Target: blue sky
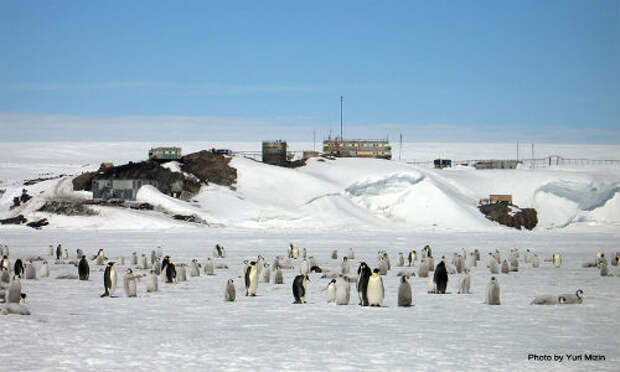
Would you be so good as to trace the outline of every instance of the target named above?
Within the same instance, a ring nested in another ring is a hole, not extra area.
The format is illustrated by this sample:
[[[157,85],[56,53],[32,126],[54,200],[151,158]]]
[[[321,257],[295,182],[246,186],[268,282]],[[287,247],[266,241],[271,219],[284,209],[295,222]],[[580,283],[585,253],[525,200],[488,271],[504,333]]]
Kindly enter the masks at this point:
[[[178,140],[255,140],[284,137],[291,140],[312,140],[312,130],[320,137],[339,131],[339,96],[344,95],[345,137],[397,137],[400,132],[408,142],[454,141],[620,143],[620,10],[617,1],[501,1],[265,2],[45,1],[17,2],[0,0],[0,141],[47,140],[160,140],[172,137]]]

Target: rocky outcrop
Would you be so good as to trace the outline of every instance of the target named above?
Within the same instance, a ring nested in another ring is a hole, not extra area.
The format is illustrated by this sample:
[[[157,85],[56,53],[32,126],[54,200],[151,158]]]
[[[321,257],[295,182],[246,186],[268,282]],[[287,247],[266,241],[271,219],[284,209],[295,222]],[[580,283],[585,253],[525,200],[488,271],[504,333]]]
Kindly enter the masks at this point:
[[[237,175],[237,170],[228,165],[232,158],[214,154],[210,151],[203,150],[199,152],[193,153],[182,157],[181,162],[181,170],[192,174],[205,183],[212,183],[227,186],[231,186],[236,183]]]
[[[497,202],[499,203],[488,204],[479,206],[479,210],[484,214],[487,219],[501,224],[506,226],[515,228],[520,230],[524,228],[528,230],[532,230],[536,226],[538,221],[537,216],[537,211],[533,208],[519,208],[518,206],[505,202]]]

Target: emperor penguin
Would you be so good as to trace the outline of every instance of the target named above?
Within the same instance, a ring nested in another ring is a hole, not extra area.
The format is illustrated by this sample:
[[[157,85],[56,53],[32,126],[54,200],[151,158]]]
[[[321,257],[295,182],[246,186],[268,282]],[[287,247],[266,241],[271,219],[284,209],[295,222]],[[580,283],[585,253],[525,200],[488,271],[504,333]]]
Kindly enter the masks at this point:
[[[463,272],[464,268],[464,260],[463,256],[459,255],[457,255],[455,262],[456,273],[461,274]]]
[[[283,284],[283,275],[281,270],[278,266],[277,268],[274,275],[274,284]]]
[[[433,280],[437,287],[437,293],[445,295],[448,281],[448,275],[444,261],[440,261],[437,266],[434,273]]]
[[[137,297],[137,290],[136,277],[135,277],[131,268],[128,268],[126,273],[124,276],[123,280],[124,284],[124,288],[126,297]]]
[[[165,265],[165,271],[162,266],[162,272],[166,273],[165,274],[166,283],[176,283],[177,281],[177,276],[176,265],[172,262],[168,256],[165,257],[167,257],[167,261]]]
[[[36,279],[36,272],[32,262],[27,262],[25,270],[25,279]]]
[[[145,254],[141,254],[138,258],[137,263],[137,267],[144,270],[148,269],[147,258]]]
[[[474,252],[470,252],[469,258],[468,260],[468,264],[469,268],[472,268],[477,266],[477,261],[475,258],[475,254]]]
[[[56,249],[56,259],[59,260],[61,259],[62,255],[62,248],[61,244],[58,244],[58,245]]]
[[[564,304],[582,304],[583,300],[583,292],[580,288],[573,294],[561,294],[560,296],[564,298],[566,300],[562,303]]]
[[[491,279],[487,287],[486,298],[486,299],[485,303],[489,305],[500,305],[501,301],[500,300],[500,287],[498,282],[496,278],[495,277],[491,277]]]
[[[258,255],[256,262],[257,273],[260,278],[264,265],[264,258],[262,255]]]
[[[618,264],[620,260],[620,252],[617,252],[612,258],[611,262],[612,266],[618,266]]]
[[[413,250],[409,252],[408,257],[408,265],[409,267],[413,267],[415,263],[416,259],[416,252],[417,251]]]
[[[105,269],[104,274],[104,287],[105,293],[100,297],[112,296],[116,288],[117,282],[117,276],[116,271],[114,266],[115,262],[108,262]]]
[[[14,275],[16,275],[20,277],[21,278],[24,274],[25,269],[22,260],[19,258],[17,258],[14,264]]]
[[[384,288],[382,279],[378,269],[376,268],[373,272],[368,281],[367,290],[367,298],[369,306],[374,306],[381,307],[383,302],[384,296]]]
[[[608,265],[606,261],[602,261],[600,264],[600,276],[604,276],[605,277],[609,275],[608,269]]]
[[[534,255],[532,259],[532,267],[534,268],[538,268],[540,265],[539,258],[537,254],[535,252]]]
[[[383,258],[387,265],[387,269],[388,271],[391,270],[391,262],[389,256],[387,252],[383,252]]]
[[[298,258],[298,248],[294,245],[291,243],[289,243],[289,258],[296,259]]]
[[[4,267],[0,267],[0,287],[3,287],[3,283],[7,285],[10,283],[10,274],[8,270]]]
[[[0,263],[0,267],[4,267],[7,271],[10,271],[10,261],[8,257],[8,255],[3,255],[3,257]]]
[[[269,265],[270,264],[264,263],[264,267],[262,272],[263,278],[263,282],[268,283],[270,282],[271,271]]]
[[[104,265],[104,253],[103,249],[99,249],[99,250],[95,258],[95,264],[99,266]]]
[[[156,275],[160,275],[162,270],[161,266],[157,260],[152,266],[152,270]]]
[[[327,287],[327,291],[328,303],[332,303],[335,302],[336,298],[336,279],[332,279],[328,285]]]
[[[224,300],[230,302],[231,302],[235,301],[236,295],[236,291],[234,285],[233,279],[229,279],[227,282],[225,289],[224,296]]]
[[[337,250],[333,250],[331,256],[332,259],[336,260],[338,258],[338,254]]]
[[[526,249],[526,252],[524,256],[524,263],[526,264],[530,263],[530,249]]]
[[[152,249],[150,257],[151,263],[151,267],[155,267],[158,263],[158,257],[155,251],[153,250]]]
[[[191,263],[190,264],[190,277],[199,277],[200,275],[199,265],[196,259],[192,259]]]
[[[400,281],[401,281],[398,291],[398,306],[403,307],[408,307],[412,305],[412,294],[411,287],[407,279],[407,276],[402,276]]]
[[[305,275],[307,275],[310,269],[310,267],[308,261],[304,259],[301,263],[300,266],[300,274]]]
[[[307,250],[304,246],[302,253],[303,251],[302,255],[302,258],[305,259],[307,258]]]
[[[534,298],[530,304],[533,305],[553,305],[562,304],[566,302],[566,299],[562,296],[545,295],[541,295]]]
[[[187,281],[187,275],[186,268],[185,264],[182,264],[182,263],[178,265],[178,269],[176,275],[177,273],[177,279],[176,277],[177,282],[182,282]]]
[[[89,274],[90,270],[88,262],[85,255],[83,255],[79,262],[78,267],[78,274],[79,280],[88,280],[89,278]]]
[[[429,255],[427,259],[428,261],[428,270],[430,271],[434,271],[435,268],[434,259],[432,255],[430,257]]]
[[[370,269],[365,262],[362,262],[358,269],[358,274],[357,287],[358,295],[360,302],[359,304],[362,306],[368,306],[367,289],[369,280],[372,273]]]
[[[397,266],[399,267],[403,267],[405,262],[404,256],[403,252],[399,252],[397,260]]]
[[[293,282],[292,289],[295,304],[302,304],[306,303],[305,299],[306,289],[306,284],[309,279],[307,275],[303,274],[299,274],[301,275],[296,276]]]
[[[152,269],[147,277],[146,284],[146,288],[147,292],[157,292],[158,290],[158,274],[156,274],[154,269]]]
[[[353,248],[349,248],[349,251],[347,256],[349,260],[355,259],[355,256]]]
[[[137,253],[135,252],[133,252],[131,256],[130,264],[134,266],[137,266],[138,262],[137,257]]]
[[[606,259],[604,253],[600,252],[597,252],[595,262],[598,267],[602,261],[606,261]]]
[[[476,258],[477,261],[480,261],[480,253],[478,249],[475,249],[474,251]]]
[[[158,259],[162,258],[163,254],[163,250],[159,245],[156,249],[156,254]]]
[[[351,286],[349,281],[348,280],[344,280],[337,285],[336,290],[336,304],[339,305],[348,305],[350,300],[350,288]]]
[[[69,254],[67,249],[65,249],[67,248],[63,249],[62,259],[64,260],[68,260],[69,258]]]
[[[458,294],[470,294],[470,290],[471,280],[469,272],[469,270],[465,269],[460,279],[459,288]]]
[[[427,260],[423,258],[419,266],[418,273],[418,277],[428,277],[428,272],[429,272],[428,268],[428,264],[429,264]]]
[[[5,301],[8,303],[13,303],[17,304],[21,302],[22,296],[22,289],[21,282],[19,276],[14,276],[9,285],[5,295]]]
[[[344,256],[341,265],[341,272],[343,275],[346,274],[350,273],[350,265],[348,261],[348,257],[346,256]]]
[[[251,261],[245,273],[245,278],[246,296],[256,296],[256,293],[258,285],[258,272],[256,266],[256,261]]]
[[[519,262],[517,258],[515,257],[514,256],[511,260],[510,267],[510,271],[514,272],[518,272],[519,270]]]
[[[205,264],[205,266],[204,271],[206,275],[215,275],[214,272],[214,264],[210,257],[208,258]]]
[[[49,245],[48,248],[48,255],[50,256],[54,256],[54,249],[52,245]]]
[[[388,271],[388,264],[384,258],[382,257],[380,257],[377,267],[378,271],[380,275],[387,275]]]
[[[40,277],[44,278],[45,277],[49,277],[49,268],[48,263],[47,261],[43,261],[41,265],[40,272]]]
[[[84,254],[82,249],[78,248],[77,250],[76,248],[76,257],[78,260],[81,259],[81,258]]]
[[[511,271],[510,270],[509,266],[505,258],[501,266],[501,272],[505,274],[507,274]]]
[[[492,274],[498,274],[499,272],[499,267],[497,262],[493,257],[493,259],[489,261],[489,269]]]
[[[166,255],[162,260],[162,262],[160,266],[160,271],[162,275],[162,278],[165,279],[166,277],[166,271],[167,267],[170,262],[170,256]]]
[[[553,263],[556,268],[559,268],[561,264],[561,257],[559,253],[554,253],[553,256]]]

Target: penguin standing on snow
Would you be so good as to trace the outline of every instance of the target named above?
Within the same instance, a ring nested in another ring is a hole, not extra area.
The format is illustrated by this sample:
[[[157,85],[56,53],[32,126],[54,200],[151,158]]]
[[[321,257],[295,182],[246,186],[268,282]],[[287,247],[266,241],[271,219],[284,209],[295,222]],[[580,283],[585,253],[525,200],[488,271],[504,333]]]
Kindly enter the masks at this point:
[[[176,265],[171,261],[169,257],[168,257],[166,262],[165,269],[166,270],[161,269],[165,274],[166,283],[176,283],[177,279]]]
[[[48,263],[47,261],[43,261],[40,271],[40,275],[42,278],[45,277],[49,277],[49,268]]]
[[[124,284],[125,295],[128,297],[137,297],[137,290],[136,277],[135,277],[131,268],[128,268],[126,273],[123,278]]]
[[[306,303],[305,299],[306,289],[306,283],[309,279],[307,275],[303,274],[299,274],[301,275],[296,276],[293,282],[292,289],[293,295],[295,300],[294,303],[297,304],[302,304]]]
[[[349,248],[349,251],[347,256],[349,260],[355,259],[355,256],[353,248]]]
[[[375,269],[370,277],[368,281],[367,288],[367,298],[369,306],[374,306],[381,307],[384,297],[384,288],[382,279],[378,269]]]
[[[191,263],[190,264],[190,277],[199,277],[200,275],[199,264],[197,260],[198,259],[192,259]]]
[[[359,304],[362,306],[368,306],[368,302],[367,293],[368,282],[372,273],[370,269],[365,262],[362,262],[358,269],[358,274],[357,287],[358,295],[360,302]]]
[[[25,270],[25,279],[36,279],[36,271],[32,262],[27,262]]]
[[[347,256],[344,256],[341,265],[341,272],[343,275],[346,274],[350,273],[350,267]]]
[[[146,285],[147,289],[147,292],[157,292],[158,290],[158,276],[155,271],[153,268],[147,278]],[[157,262],[156,265],[154,266],[157,266]]]
[[[114,262],[108,262],[105,269],[104,274],[104,287],[105,293],[100,297],[112,296],[116,288],[117,282],[117,276],[116,271],[114,266]]]
[[[90,271],[88,262],[86,258],[87,257],[83,255],[80,260],[78,266],[78,272],[79,280],[88,280],[89,278],[89,271]]]
[[[404,262],[405,262],[404,258],[404,254],[401,252],[399,252],[397,260],[397,266],[402,267],[404,266]]]
[[[413,250],[409,252],[408,257],[408,266],[410,267],[414,266],[414,265],[416,258],[416,252],[417,251]]]
[[[233,302],[235,300],[236,296],[236,292],[233,282],[234,284],[233,279],[229,279],[227,282],[224,295],[224,300],[229,302]]]
[[[138,263],[137,267],[140,269],[144,269],[144,270],[148,269],[147,258],[145,254],[141,254],[138,258]]]
[[[2,267],[6,269],[8,272],[10,269],[10,260],[8,259],[8,255],[3,255],[3,257],[0,263],[0,267]]]
[[[258,271],[256,267],[256,261],[251,261],[248,266],[245,273],[245,278],[246,296],[256,296],[256,292],[258,285]]]
[[[348,305],[350,300],[350,290],[351,286],[348,280],[345,279],[345,280],[338,285],[337,284],[336,291],[336,304],[339,305]]]
[[[263,282],[268,283],[270,282],[271,271],[269,265],[270,264],[264,263],[264,267],[262,272],[263,278]]]
[[[328,285],[327,288],[328,303],[330,303],[335,302],[336,298],[336,279],[332,279]]]
[[[437,266],[434,273],[433,280],[437,287],[437,293],[441,294],[445,294],[448,281],[448,274],[446,269],[445,262],[442,260]]]
[[[178,282],[182,282],[187,280],[187,277],[186,268],[185,264],[182,263],[178,265],[178,269],[176,273],[176,281]]]
[[[608,276],[609,274],[608,269],[608,265],[606,261],[602,261],[600,264],[600,276]]]
[[[22,291],[21,282],[19,276],[14,276],[10,283],[6,292],[6,303],[13,303],[17,304],[21,302],[22,298],[22,294],[21,289]]]
[[[489,305],[500,305],[501,301],[500,300],[500,287],[498,282],[496,278],[495,277],[491,277],[491,279],[487,287],[486,298],[486,299],[485,303]]]
[[[0,266],[0,288],[7,287],[3,284],[7,284],[7,286],[10,282],[10,274],[8,270],[4,267]]]
[[[535,253],[532,260],[532,267],[534,268],[538,268],[540,266],[539,259],[539,258],[536,253]]]
[[[103,265],[105,260],[104,253],[103,249],[99,249],[99,250],[95,258],[95,261],[96,265]]]
[[[426,259],[422,259],[419,267],[418,274],[419,277],[428,277],[428,271],[429,273],[428,266],[429,264],[427,260]]]
[[[504,260],[501,266],[501,272],[505,274],[507,274],[511,271],[510,270],[509,266],[506,260]]]
[[[62,258],[62,248],[61,244],[58,244],[57,248],[56,249],[56,259],[59,260]]]
[[[412,305],[412,293],[410,284],[407,280],[407,276],[403,275],[401,278],[401,282],[399,286],[398,295],[398,306],[403,307],[408,307]]]
[[[465,270],[461,277],[460,281],[458,294],[470,294],[470,288],[471,280],[470,276],[469,271],[470,270],[466,269]]]
[[[283,284],[283,275],[281,270],[278,266],[277,268],[274,275],[274,284]]]
[[[19,258],[15,260],[14,267],[14,275],[18,276],[21,278],[23,276],[24,272],[24,266],[22,260]]]
[[[212,258],[208,258],[205,264],[205,266],[204,271],[206,275],[214,275],[214,265],[212,260],[210,259]]]

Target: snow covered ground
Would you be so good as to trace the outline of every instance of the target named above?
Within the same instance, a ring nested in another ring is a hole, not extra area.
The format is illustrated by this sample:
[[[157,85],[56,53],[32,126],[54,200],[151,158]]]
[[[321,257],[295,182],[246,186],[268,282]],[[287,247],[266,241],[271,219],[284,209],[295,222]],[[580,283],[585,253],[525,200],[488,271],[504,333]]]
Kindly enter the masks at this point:
[[[90,172],[106,160],[118,164],[145,159],[148,148],[159,144],[135,143],[2,143],[0,154],[0,188],[7,191],[0,199],[0,219],[21,213],[30,219],[47,217],[51,224],[38,231],[24,226],[0,225],[0,243],[9,245],[12,258],[40,255],[49,260],[46,246],[62,243],[74,259],[77,247],[92,255],[104,247],[107,256],[118,262],[133,252],[148,254],[159,245],[179,264],[195,258],[204,263],[217,241],[227,248],[226,269],[216,269],[216,276],[193,278],[175,285],[160,283],[160,293],[145,293],[145,282],[138,283],[138,298],[124,297],[121,279],[126,267],[121,265],[117,298],[101,298],[103,273],[91,261],[91,279],[87,282],[55,279],[58,274],[77,272],[73,265],[51,265],[51,277],[22,281],[32,316],[0,316],[0,365],[23,370],[168,370],[172,368],[222,370],[356,370],[370,368],[381,370],[618,370],[620,343],[618,322],[620,270],[610,265],[612,277],[600,277],[597,269],[581,268],[601,251],[610,256],[620,250],[620,210],[619,203],[620,167],[483,170],[465,167],[437,170],[401,162],[366,159],[311,160],[307,166],[295,169],[278,168],[235,156],[230,164],[239,171],[235,190],[217,185],[205,186],[189,203],[171,198],[150,187],[142,187],[137,199],[157,206],[154,212],[96,206],[97,216],[69,217],[35,211],[48,199],[89,199],[90,193],[72,191],[71,176],[53,179],[25,187],[34,198],[28,205],[9,211],[13,196],[20,195],[24,179]],[[257,298],[245,298],[240,271],[243,260],[263,255],[270,264],[276,255],[285,254],[289,241],[307,249],[323,268],[336,269],[350,246],[358,253],[351,266],[354,271],[362,259],[375,268],[377,250],[388,250],[393,267],[385,278],[385,308],[359,308],[353,285],[351,306],[327,304],[324,289],[330,281],[312,273],[306,305],[292,305],[291,283],[299,268],[285,271],[285,285],[260,284]],[[411,278],[415,307],[397,308],[397,252],[418,251],[426,244],[432,245],[436,259],[458,251],[480,249],[482,265],[472,268],[472,295],[456,295],[459,275],[451,275],[447,295],[427,295],[427,278]],[[513,248],[535,251],[544,259],[559,251],[564,261],[559,269],[544,261],[537,270],[522,262],[520,272],[497,275],[502,290],[502,306],[483,305],[485,289],[491,275],[485,265],[487,252],[499,249],[504,257]],[[514,144],[403,144],[403,159],[429,160],[441,155],[455,159],[514,158]],[[539,224],[534,231],[518,231],[487,221],[476,208],[478,201],[492,193],[512,194],[516,205],[538,209]],[[619,146],[536,145],[537,154],[579,158],[618,159]],[[570,293],[579,288],[585,292],[583,305],[537,306],[528,305],[536,295]],[[546,355],[583,354],[605,355],[603,362],[529,362],[528,354]],[[257,151],[261,143],[216,144],[180,143],[185,154],[212,146]],[[234,278],[239,299],[233,303],[223,303],[224,285]],[[209,226],[172,220],[171,214],[195,214],[208,222]],[[296,151],[311,148],[312,144],[291,144]],[[339,260],[330,259],[331,250],[338,249]]]
[[[226,247],[228,269],[216,269],[215,276],[203,276],[173,285],[161,283],[159,293],[146,293],[144,281],[138,284],[138,298],[125,298],[120,279],[116,298],[99,298],[103,290],[101,270],[91,262],[91,277],[88,282],[54,279],[59,273],[78,273],[72,265],[51,265],[51,277],[22,281],[32,316],[1,316],[0,345],[3,366],[25,370],[168,370],[172,369],[245,370],[249,367],[260,370],[356,370],[372,368],[379,370],[618,370],[620,343],[618,318],[620,277],[599,277],[598,270],[581,268],[582,263],[593,261],[598,250],[610,255],[618,250],[618,234],[546,233],[507,231],[487,233],[356,233],[236,232],[213,230],[182,232],[42,231],[3,231],[0,239],[11,247],[11,256],[46,255],[48,244],[62,243],[74,259],[77,247],[90,255],[104,247],[107,256],[116,261],[134,252],[147,254],[160,245],[178,264],[196,258],[203,264],[217,241]],[[384,280],[386,291],[385,308],[361,308],[355,303],[355,285],[352,289],[352,303],[348,306],[327,305],[324,289],[330,281],[312,273],[306,305],[292,305],[291,282],[298,269],[285,271],[285,285],[260,283],[257,298],[245,298],[240,271],[242,261],[262,254],[270,264],[275,255],[285,254],[290,241],[307,250],[323,268],[337,269],[349,247],[354,247],[357,257],[351,262],[354,269],[362,259],[374,267],[378,249],[388,250],[393,267]],[[411,278],[415,307],[403,308],[396,307],[398,282],[396,260],[398,252],[419,249],[430,243],[436,257],[451,257],[454,251],[480,249],[483,262],[472,270],[472,295],[456,295],[459,275],[450,275],[447,295],[427,295],[427,278]],[[502,306],[483,305],[486,285],[491,276],[483,261],[488,252],[499,248],[503,258],[512,248],[519,248],[522,255],[519,273],[499,274]],[[579,288],[585,292],[583,305],[534,306],[529,304],[536,295],[570,293]],[[605,355],[603,362],[540,362],[528,361],[528,354],[549,355]],[[527,248],[546,259],[554,252],[561,252],[563,264],[559,269],[543,261],[537,270],[523,263],[523,253]],[[235,279],[238,300],[231,304],[222,301],[226,280]],[[332,249],[338,249],[339,260],[330,259]],[[125,266],[117,268],[122,277]],[[618,267],[609,266],[619,276]]]

